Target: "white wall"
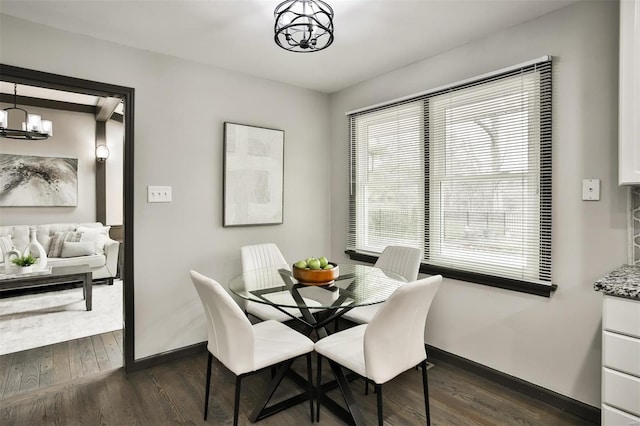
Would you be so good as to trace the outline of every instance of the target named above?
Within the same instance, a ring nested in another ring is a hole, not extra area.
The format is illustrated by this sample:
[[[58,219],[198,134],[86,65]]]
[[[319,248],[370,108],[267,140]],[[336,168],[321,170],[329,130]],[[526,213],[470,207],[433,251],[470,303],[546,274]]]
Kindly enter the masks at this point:
[[[193,267],[225,284],[240,271],[239,250],[241,245],[271,241],[279,245],[286,258],[291,260],[330,251],[330,199],[326,184],[330,179],[328,95],[159,55],[53,29],[0,14],[0,62],[12,65],[135,88],[135,180],[134,184],[135,286],[135,355],[137,359],[206,340],[203,310],[188,276]],[[285,130],[285,158],[284,225],[238,228],[222,228],[222,157],[224,120]],[[169,185],[173,187],[173,202],[169,204],[146,204],[146,185]]]
[[[332,144],[332,259],[343,260],[347,234],[348,128],[345,112],[472,77],[549,54],[553,55],[553,281],[560,288],[550,299],[446,279],[434,302],[428,321],[428,344],[595,406],[600,404],[601,320],[601,295],[593,291],[593,282],[626,261],[626,191],[617,186],[617,120],[618,2],[597,1],[580,3],[354,86],[331,96]],[[581,202],[581,181],[584,177],[602,179],[602,197],[600,202]]]
[[[46,140],[38,141],[26,141],[0,138],[0,153],[9,154],[31,155],[45,157],[62,157],[78,159],[78,205],[74,207],[0,207],[0,225],[90,222],[94,222],[96,218],[95,143],[95,120],[93,114],[22,106],[30,113],[35,113],[53,122],[53,136]],[[14,104],[0,104],[0,108],[5,108]],[[5,64],[3,53],[0,59]],[[9,123],[14,127],[17,123]],[[21,123],[17,124],[18,129]]]

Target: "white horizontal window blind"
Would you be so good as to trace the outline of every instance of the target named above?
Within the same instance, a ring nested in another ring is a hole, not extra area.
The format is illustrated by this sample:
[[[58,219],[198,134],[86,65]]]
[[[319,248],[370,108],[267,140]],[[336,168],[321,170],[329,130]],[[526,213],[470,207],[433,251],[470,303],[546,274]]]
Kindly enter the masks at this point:
[[[351,140],[350,227],[347,249],[355,252],[379,253],[388,245],[405,245],[421,248],[424,254],[423,263],[430,267],[463,272],[473,274],[538,284],[551,284],[551,61],[548,60],[448,88],[350,115]]]
[[[424,208],[425,202],[424,171],[424,136],[423,121],[424,113],[422,100],[399,105],[355,117],[352,121],[352,142],[353,175],[352,190],[355,194],[352,200],[357,214],[351,215],[351,228],[355,231],[350,233],[349,248],[370,253],[379,253],[388,245],[406,245],[422,249],[424,242]]]

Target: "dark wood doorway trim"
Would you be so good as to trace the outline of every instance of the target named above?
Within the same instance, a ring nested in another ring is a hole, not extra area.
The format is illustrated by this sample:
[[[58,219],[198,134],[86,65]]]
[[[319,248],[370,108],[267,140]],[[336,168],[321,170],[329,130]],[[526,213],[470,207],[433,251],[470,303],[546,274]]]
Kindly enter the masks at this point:
[[[137,370],[134,357],[135,353],[134,292],[134,209],[134,115],[134,88],[93,81],[28,69],[0,63],[0,80],[46,88],[99,96],[121,98],[124,104],[124,189],[124,269],[123,273],[124,291],[124,365],[127,372]]]

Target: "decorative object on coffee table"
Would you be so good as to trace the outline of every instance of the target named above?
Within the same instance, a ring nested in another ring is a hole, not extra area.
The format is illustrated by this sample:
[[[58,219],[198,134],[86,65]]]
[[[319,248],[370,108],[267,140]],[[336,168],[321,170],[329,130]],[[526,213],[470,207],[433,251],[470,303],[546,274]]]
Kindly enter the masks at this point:
[[[7,274],[11,274],[19,272],[17,271],[18,266],[13,263],[13,260],[21,257],[21,253],[15,247],[12,242],[10,246],[7,251],[3,252],[4,272]],[[11,236],[9,236],[8,239],[11,240]]]
[[[47,256],[46,252],[43,247],[37,239],[37,232],[35,228],[30,228],[29,238],[29,242],[25,248],[23,253],[23,257],[26,257],[30,255],[37,259],[37,261],[33,269],[36,270],[41,270],[45,268],[47,264]]]
[[[10,261],[19,268],[18,273],[29,273],[34,271],[34,264],[38,263],[35,258],[28,254],[26,255],[20,256]]]

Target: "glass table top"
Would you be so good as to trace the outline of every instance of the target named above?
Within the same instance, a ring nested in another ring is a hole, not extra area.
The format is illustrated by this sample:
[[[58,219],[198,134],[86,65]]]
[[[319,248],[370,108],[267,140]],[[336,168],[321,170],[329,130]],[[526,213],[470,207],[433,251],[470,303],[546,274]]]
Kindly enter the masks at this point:
[[[398,274],[372,266],[352,264],[340,264],[338,277],[333,284],[322,286],[308,285],[298,282],[292,275],[291,266],[286,264],[278,266],[248,271],[232,279],[229,284],[230,291],[240,297],[250,301],[282,307],[294,308],[307,306],[310,299],[314,308],[356,307],[380,303],[386,300],[406,280]]]

